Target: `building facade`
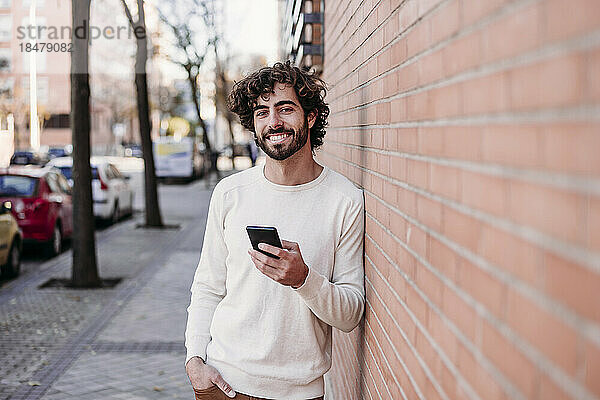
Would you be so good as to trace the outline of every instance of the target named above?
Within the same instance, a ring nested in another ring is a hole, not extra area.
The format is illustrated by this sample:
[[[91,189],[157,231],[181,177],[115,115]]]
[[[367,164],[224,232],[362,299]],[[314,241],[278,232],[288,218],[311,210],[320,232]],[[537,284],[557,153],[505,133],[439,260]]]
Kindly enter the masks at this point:
[[[600,93],[600,3],[592,0],[348,0],[327,0],[318,3],[323,14],[321,63],[318,67],[329,86],[330,124],[319,160],[347,176],[364,190],[366,205],[365,263],[367,304],[363,323],[351,333],[334,332],[333,366],[327,378],[329,399],[600,399]],[[282,24],[290,39],[297,18],[288,11]],[[288,51],[289,57],[299,65],[311,62]]]

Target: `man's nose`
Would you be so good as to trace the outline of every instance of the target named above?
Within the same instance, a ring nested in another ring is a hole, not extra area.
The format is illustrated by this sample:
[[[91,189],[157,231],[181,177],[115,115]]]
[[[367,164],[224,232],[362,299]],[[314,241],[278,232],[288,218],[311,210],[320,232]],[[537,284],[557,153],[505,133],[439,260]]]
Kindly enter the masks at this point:
[[[272,129],[276,129],[282,126],[283,126],[283,122],[280,118],[278,114],[279,113],[271,113],[269,120],[269,128]]]

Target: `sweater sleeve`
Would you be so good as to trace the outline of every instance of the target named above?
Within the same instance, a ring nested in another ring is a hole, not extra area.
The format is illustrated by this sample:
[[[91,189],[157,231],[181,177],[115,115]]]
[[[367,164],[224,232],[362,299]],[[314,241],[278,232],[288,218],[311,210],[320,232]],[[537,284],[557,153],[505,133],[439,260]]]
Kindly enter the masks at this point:
[[[342,235],[335,252],[333,272],[331,282],[327,278],[309,267],[309,272],[303,285],[295,290],[317,317],[326,323],[345,332],[349,332],[357,326],[363,314],[365,299],[363,255],[364,225],[364,207],[362,197],[360,202],[353,203],[344,216]]]
[[[188,315],[185,336],[185,345],[187,350],[186,363],[194,356],[198,356],[206,361],[206,348],[211,339],[210,332],[210,327],[215,309],[226,293],[226,288],[225,284],[227,271],[225,262],[228,252],[224,239],[223,230],[223,196],[218,184],[211,197],[200,260],[196,270],[191,289],[191,301],[187,309]]]

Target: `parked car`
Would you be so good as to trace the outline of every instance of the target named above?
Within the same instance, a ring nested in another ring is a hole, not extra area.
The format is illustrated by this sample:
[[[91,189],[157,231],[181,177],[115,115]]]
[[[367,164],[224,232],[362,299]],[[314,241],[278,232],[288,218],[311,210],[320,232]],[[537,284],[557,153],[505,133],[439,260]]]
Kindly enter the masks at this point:
[[[49,159],[53,159],[53,158],[69,156],[70,155],[70,151],[64,146],[54,146],[48,148],[47,153]]]
[[[14,152],[11,158],[10,163],[12,165],[45,165],[48,160],[48,156],[46,154],[32,150],[19,150]]]
[[[53,168],[28,165],[30,166],[12,166],[4,170],[0,170],[0,202],[8,201],[12,202],[12,211],[22,232],[24,242],[42,243],[51,257],[58,254],[62,251],[63,239],[70,237],[73,231],[72,208],[71,189],[65,177],[57,170]]]
[[[115,165],[109,162],[107,158],[94,156],[90,158],[90,163],[92,170],[92,191],[94,215],[99,218],[116,222],[125,215],[131,215],[133,211],[133,192],[128,182],[128,178],[122,175]],[[73,161],[71,157],[59,157],[50,161],[48,165],[56,168],[61,171],[71,185],[73,184],[72,177],[72,171]]]
[[[12,204],[9,200],[0,204],[0,262],[1,274],[3,278],[11,278],[17,276],[20,270],[22,243],[22,233],[17,222],[12,214]]]

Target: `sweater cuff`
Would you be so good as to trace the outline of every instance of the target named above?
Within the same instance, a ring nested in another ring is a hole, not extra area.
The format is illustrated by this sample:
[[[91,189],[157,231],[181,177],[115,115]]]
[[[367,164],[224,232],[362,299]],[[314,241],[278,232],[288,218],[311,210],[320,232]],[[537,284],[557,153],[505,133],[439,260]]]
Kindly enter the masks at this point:
[[[306,299],[310,299],[318,295],[320,289],[326,279],[326,278],[313,270],[309,267],[309,271],[304,283],[296,289],[292,288],[294,290],[302,297]]]
[[[185,363],[184,365],[187,365],[188,361],[192,358],[196,356],[200,357],[203,361],[206,361],[206,346],[201,343],[196,344],[192,344],[188,342],[187,344],[186,342],[187,353]]]

